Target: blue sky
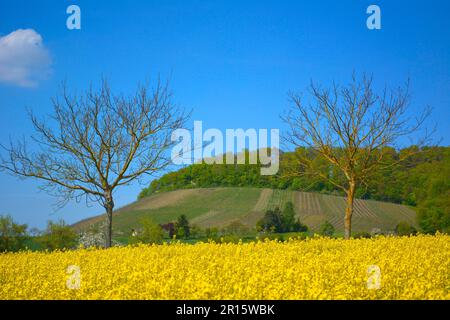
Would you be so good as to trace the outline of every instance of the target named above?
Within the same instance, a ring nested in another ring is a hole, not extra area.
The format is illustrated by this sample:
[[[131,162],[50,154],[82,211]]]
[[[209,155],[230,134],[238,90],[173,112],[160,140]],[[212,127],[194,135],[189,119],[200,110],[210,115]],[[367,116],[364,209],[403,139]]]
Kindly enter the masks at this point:
[[[13,80],[1,81],[10,66],[1,61],[6,56],[0,44],[0,143],[31,134],[25,108],[30,107],[41,116],[51,111],[50,97],[56,94],[61,81],[66,80],[70,88],[80,91],[103,76],[107,77],[114,91],[130,93],[139,81],[153,80],[159,74],[170,81],[177,103],[194,111],[192,120],[202,120],[205,128],[284,128],[278,116],[288,106],[287,95],[289,90],[304,91],[311,79],[326,84],[332,80],[347,83],[352,71],[373,73],[377,84],[398,86],[410,76],[412,93],[412,110],[419,112],[427,103],[434,108],[433,120],[438,126],[437,135],[445,146],[450,143],[448,124],[450,113],[450,1],[232,1],[61,1],[5,1],[0,2],[0,38],[20,29],[33,29],[41,38],[41,45],[45,52],[26,51],[22,54],[32,61],[25,65],[35,78],[33,83],[27,83],[18,75]],[[97,205],[87,209],[84,204],[71,203],[59,211],[54,210],[55,199],[38,190],[36,181],[16,179],[0,172],[0,214],[10,214],[19,221],[42,228],[48,219],[64,218],[69,223],[102,211]],[[372,3],[381,7],[382,30],[368,30],[366,26],[366,9]],[[66,25],[66,9],[71,3],[81,7],[81,30],[67,30]],[[116,204],[120,206],[134,200],[142,186],[134,185],[118,191]],[[13,51],[6,63],[23,59]],[[12,76],[10,71],[3,78]]]

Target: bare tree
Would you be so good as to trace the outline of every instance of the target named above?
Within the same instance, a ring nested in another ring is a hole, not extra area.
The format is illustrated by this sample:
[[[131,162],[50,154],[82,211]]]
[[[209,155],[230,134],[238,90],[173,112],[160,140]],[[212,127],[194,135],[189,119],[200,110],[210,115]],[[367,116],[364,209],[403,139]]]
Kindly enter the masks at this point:
[[[340,86],[333,84],[331,88],[324,89],[311,82],[309,91],[311,98],[308,104],[303,103],[303,98],[297,94],[290,94],[292,108],[282,118],[289,128],[289,132],[283,137],[284,142],[297,148],[296,156],[296,163],[293,167],[294,174],[302,174],[313,175],[330,183],[345,193],[347,199],[344,223],[345,238],[349,239],[351,235],[351,224],[355,194],[358,187],[367,185],[370,178],[377,171],[402,161],[418,150],[414,148],[402,153],[394,162],[390,156],[391,152],[400,138],[406,137],[420,129],[432,110],[428,106],[418,117],[412,117],[408,111],[409,101],[409,84],[395,90],[383,89],[380,95],[373,91],[372,78],[364,76],[359,80],[353,75],[351,83],[347,86]],[[428,140],[429,135],[425,133],[423,138],[415,143],[420,146]]]
[[[0,168],[20,177],[28,177],[37,178],[45,183],[40,187],[51,194],[59,197],[59,205],[63,205],[72,199],[99,203],[106,209],[106,240],[105,247],[110,247],[112,239],[112,224],[114,204],[114,192],[118,187],[127,185],[136,180],[140,181],[145,176],[152,175],[167,167],[171,161],[167,151],[172,146],[171,135],[174,130],[183,126],[189,115],[172,103],[172,98],[167,84],[163,84],[159,81],[152,90],[147,86],[138,86],[135,94],[129,97],[112,94],[107,83],[104,79],[96,92],[92,87],[81,96],[69,95],[64,84],[62,96],[52,99],[54,113],[46,119],[51,121],[40,120],[30,111],[30,117],[35,133],[31,138],[33,145],[26,141],[10,142],[10,146],[2,146],[5,151],[1,158]]]

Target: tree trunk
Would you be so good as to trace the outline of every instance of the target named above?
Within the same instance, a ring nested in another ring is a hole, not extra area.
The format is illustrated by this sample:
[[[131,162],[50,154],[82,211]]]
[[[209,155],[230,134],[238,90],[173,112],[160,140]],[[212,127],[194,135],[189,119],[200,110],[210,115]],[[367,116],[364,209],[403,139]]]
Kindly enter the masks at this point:
[[[350,186],[348,191],[347,194],[347,199],[345,216],[344,223],[344,238],[346,239],[350,239],[351,235],[351,221],[353,212],[353,208],[355,192],[355,182],[350,182]]]
[[[106,234],[105,243],[105,248],[110,248],[112,245],[112,224],[113,212],[114,204],[112,196],[112,193],[109,191],[105,193],[105,204],[104,206],[106,210],[107,219],[106,220],[106,225],[105,236]]]

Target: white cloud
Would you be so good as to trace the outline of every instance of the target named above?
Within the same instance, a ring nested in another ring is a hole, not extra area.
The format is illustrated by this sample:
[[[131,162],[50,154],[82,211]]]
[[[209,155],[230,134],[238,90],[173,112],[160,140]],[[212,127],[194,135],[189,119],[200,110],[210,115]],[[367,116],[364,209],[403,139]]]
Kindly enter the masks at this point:
[[[51,71],[51,57],[43,42],[41,35],[32,29],[18,29],[5,36],[0,37],[0,82],[3,82],[24,87],[36,87],[40,81],[48,77]]]

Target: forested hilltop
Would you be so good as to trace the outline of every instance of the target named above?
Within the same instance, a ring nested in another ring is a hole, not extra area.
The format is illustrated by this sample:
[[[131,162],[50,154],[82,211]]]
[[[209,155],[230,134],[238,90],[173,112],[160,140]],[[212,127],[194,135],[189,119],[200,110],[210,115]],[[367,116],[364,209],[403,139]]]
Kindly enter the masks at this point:
[[[397,161],[403,152],[407,152],[417,148],[412,147],[397,151],[393,149],[389,150],[390,156],[386,162],[383,169],[373,175],[370,181],[365,181],[364,186],[357,190],[357,198],[385,201],[404,204],[417,207],[419,222],[424,232],[433,232],[437,230],[448,230],[450,226],[450,147],[425,147],[419,150],[406,160],[399,163]],[[260,175],[260,164],[246,164],[242,165],[230,164],[196,164],[185,167],[175,172],[171,172],[154,181],[140,193],[139,199],[157,192],[189,188],[222,187],[255,187],[318,192],[339,195],[344,195],[342,191],[323,179],[308,174],[300,175],[292,174],[302,172],[302,167],[296,163],[296,153],[308,153],[308,149],[298,149],[293,152],[280,152],[280,170],[276,175],[268,176]],[[311,153],[311,161],[317,163],[317,168],[328,174],[335,175],[335,179],[340,179],[339,175],[325,165],[323,160]]]

